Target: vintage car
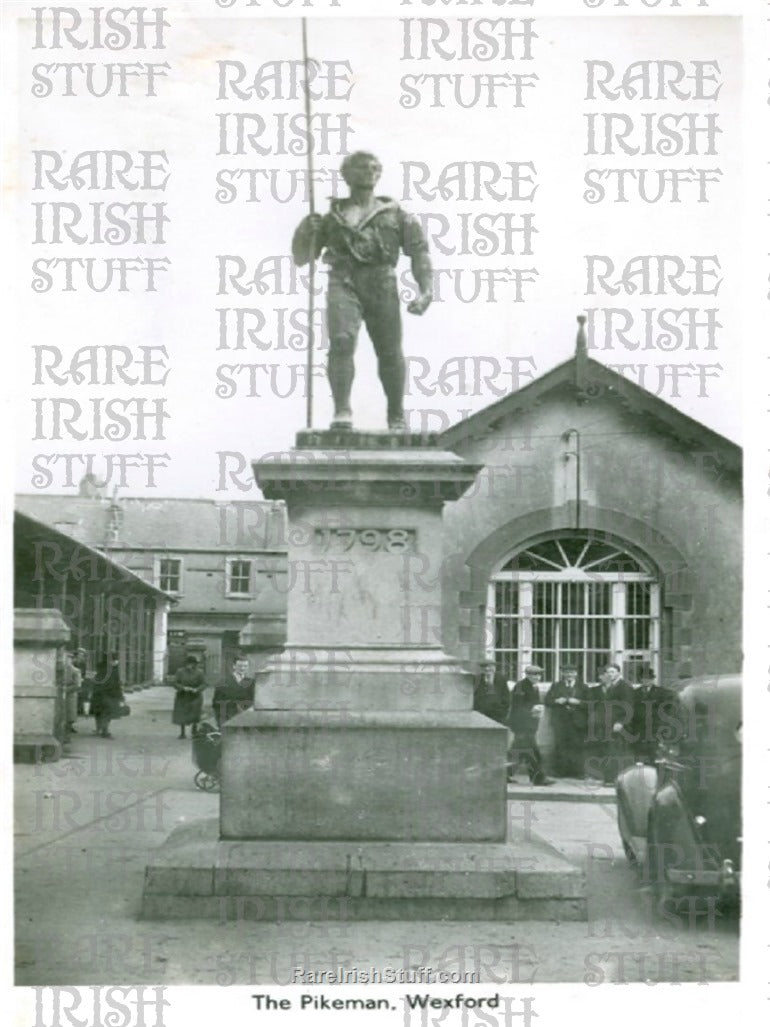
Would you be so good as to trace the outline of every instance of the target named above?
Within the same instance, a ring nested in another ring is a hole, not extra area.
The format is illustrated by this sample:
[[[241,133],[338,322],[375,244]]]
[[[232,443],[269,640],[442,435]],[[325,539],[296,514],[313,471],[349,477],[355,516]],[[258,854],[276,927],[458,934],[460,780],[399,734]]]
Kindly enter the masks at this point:
[[[639,867],[642,884],[651,887],[656,912],[665,914],[684,904],[687,897],[709,895],[722,900],[738,900],[741,858],[741,678],[736,675],[693,679],[679,692],[673,714],[659,734],[659,752],[655,767],[639,763],[620,772],[616,784],[618,826],[627,857]]]

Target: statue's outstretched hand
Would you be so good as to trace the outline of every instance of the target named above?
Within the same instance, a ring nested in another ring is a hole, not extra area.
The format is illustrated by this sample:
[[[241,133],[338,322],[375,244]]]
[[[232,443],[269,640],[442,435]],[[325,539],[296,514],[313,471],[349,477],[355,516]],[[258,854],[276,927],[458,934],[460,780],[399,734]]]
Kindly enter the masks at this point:
[[[423,314],[432,301],[432,294],[425,292],[421,292],[419,296],[407,305],[407,311],[412,314],[419,315]]]

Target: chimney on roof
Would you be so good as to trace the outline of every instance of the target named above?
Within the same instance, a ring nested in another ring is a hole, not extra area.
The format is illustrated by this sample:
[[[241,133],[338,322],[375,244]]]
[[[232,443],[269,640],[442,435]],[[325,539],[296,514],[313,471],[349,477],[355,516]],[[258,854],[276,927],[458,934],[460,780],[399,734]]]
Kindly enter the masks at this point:
[[[114,492],[108,508],[108,522],[106,536],[106,546],[118,544],[123,513],[117,499],[117,488]]]
[[[92,472],[87,472],[80,481],[79,486],[79,496],[83,498],[88,498],[99,499],[104,498],[106,487],[106,483],[97,479],[96,475]]]

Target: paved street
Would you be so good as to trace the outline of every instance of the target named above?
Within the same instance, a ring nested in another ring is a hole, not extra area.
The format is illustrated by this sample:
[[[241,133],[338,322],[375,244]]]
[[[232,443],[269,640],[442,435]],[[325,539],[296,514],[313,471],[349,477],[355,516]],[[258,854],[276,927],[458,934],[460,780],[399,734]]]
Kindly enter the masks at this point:
[[[141,922],[138,917],[146,857],[176,825],[196,818],[216,816],[219,796],[194,788],[190,741],[180,742],[170,721],[171,690],[157,687],[131,696],[132,717],[113,724],[114,741],[91,736],[92,721],[81,718],[67,756],[57,764],[16,766],[16,984],[23,985],[134,983],[255,984],[292,983],[294,966],[323,970],[341,966],[404,968],[426,966],[454,971],[478,971],[482,982],[717,981],[738,978],[738,930],[735,918],[679,926],[655,921],[620,848],[612,802],[556,800],[546,793],[531,802],[519,786],[509,804],[511,818],[587,869],[589,894],[589,923],[425,923],[397,922],[284,924],[205,921]]]

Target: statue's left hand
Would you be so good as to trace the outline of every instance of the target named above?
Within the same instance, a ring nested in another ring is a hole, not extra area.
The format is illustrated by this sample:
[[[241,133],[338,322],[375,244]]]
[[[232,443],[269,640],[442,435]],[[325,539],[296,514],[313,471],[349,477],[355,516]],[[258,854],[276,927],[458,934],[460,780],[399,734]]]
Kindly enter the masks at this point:
[[[422,292],[418,297],[407,305],[407,311],[412,314],[419,315],[423,314],[432,301],[432,296],[430,293]]]

